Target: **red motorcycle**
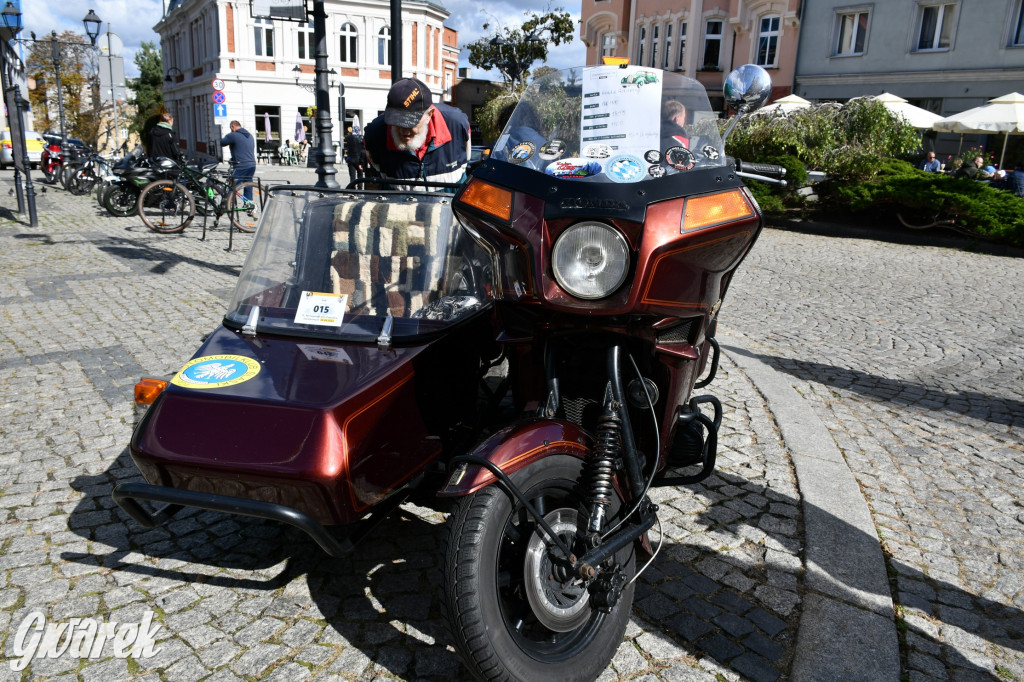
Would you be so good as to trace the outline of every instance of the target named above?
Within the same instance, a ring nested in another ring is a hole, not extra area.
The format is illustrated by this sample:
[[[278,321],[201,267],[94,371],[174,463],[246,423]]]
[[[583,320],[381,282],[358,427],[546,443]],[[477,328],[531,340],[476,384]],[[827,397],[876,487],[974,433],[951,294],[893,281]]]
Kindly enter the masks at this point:
[[[52,137],[48,136],[40,158],[40,168],[43,173],[43,181],[49,184],[55,184],[61,174],[64,164],[64,154],[59,137],[55,141]]]
[[[136,398],[153,402],[133,434],[130,453],[147,483],[121,483],[113,497],[134,520],[151,527],[186,506],[282,521],[304,531],[332,556],[348,552],[405,499],[450,511],[444,545],[443,608],[451,642],[472,674],[481,679],[593,679],[605,668],[620,642],[630,614],[635,579],[656,553],[646,534],[657,522],[657,507],[647,496],[651,487],[703,480],[714,468],[721,404],[712,396],[691,394],[713,380],[718,361],[715,324],[732,276],[760,233],[761,215],[724,144],[703,86],[678,74],[639,67],[601,66],[548,74],[529,87],[489,157],[455,193],[274,187],[223,323],[169,382],[143,380]],[[731,104],[744,111],[761,105],[771,88],[766,72],[749,64],[730,75],[725,90]],[[660,120],[671,107],[683,135]],[[168,505],[153,512],[143,502]]]

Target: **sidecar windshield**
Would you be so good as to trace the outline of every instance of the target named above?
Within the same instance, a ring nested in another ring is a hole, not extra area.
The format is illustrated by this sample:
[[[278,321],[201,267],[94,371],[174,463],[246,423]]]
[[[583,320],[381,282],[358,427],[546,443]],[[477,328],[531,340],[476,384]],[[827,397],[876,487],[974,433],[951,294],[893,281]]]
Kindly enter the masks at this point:
[[[516,164],[560,178],[600,182],[644,182],[691,169],[725,165],[724,149],[717,123],[718,114],[712,110],[703,85],[680,74],[647,67],[606,65],[551,72],[534,81],[524,92],[492,150],[491,158]]]
[[[483,309],[490,301],[489,257],[460,229],[451,209],[451,196],[423,193],[352,191],[330,192],[308,188],[290,189],[273,189],[224,322],[237,330],[249,323],[254,306],[258,306],[257,332],[373,341],[381,335],[388,317],[392,339],[436,332]]]

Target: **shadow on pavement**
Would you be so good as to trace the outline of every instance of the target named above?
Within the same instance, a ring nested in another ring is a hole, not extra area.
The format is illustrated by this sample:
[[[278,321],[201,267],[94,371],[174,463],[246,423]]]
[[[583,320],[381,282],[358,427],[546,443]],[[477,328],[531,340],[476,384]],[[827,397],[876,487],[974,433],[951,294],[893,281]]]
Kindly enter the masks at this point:
[[[890,378],[850,368],[799,359],[759,354],[733,346],[728,346],[728,351],[761,360],[775,369],[801,379],[855,392],[880,401],[890,402],[898,406],[924,404],[931,410],[951,412],[1006,426],[1024,426],[1024,401],[994,396],[977,391],[944,391],[919,382]]]
[[[350,555],[334,560],[297,530],[266,521],[186,509],[163,527],[143,530],[116,507],[109,495],[118,482],[139,479],[126,449],[106,472],[76,478],[71,485],[85,495],[67,519],[72,531],[109,549],[104,553],[63,553],[61,560],[99,565],[125,577],[117,580],[145,591],[149,583],[198,584],[265,594],[275,603],[262,616],[284,609],[293,615],[326,620],[330,627],[319,635],[320,644],[343,644],[344,672],[366,671],[373,664],[401,678],[462,679],[466,674],[454,653],[447,647],[438,599],[442,523],[440,515],[421,516],[403,507]],[[638,582],[633,609],[642,629],[670,647],[663,652],[644,641],[641,648],[656,657],[649,672],[684,663],[678,656],[707,657],[747,679],[766,682],[787,677],[795,647],[801,595],[805,592],[802,567],[781,565],[773,548],[788,547],[802,555],[801,518],[777,517],[779,504],[802,510],[801,501],[734,474],[720,471],[701,484],[654,490],[659,505],[687,509],[704,505],[683,528],[672,529],[658,556]],[[995,679],[990,660],[981,651],[969,657],[943,644],[977,640],[977,645],[1016,652],[1013,674],[1024,677],[1024,613],[927,577],[911,566],[890,567],[895,601],[919,618],[907,618],[902,639],[912,639],[916,651],[935,651],[932,664],[957,669],[955,679]],[[903,666],[923,667],[922,658],[903,643]],[[729,537],[759,538],[742,552],[730,551]],[[314,612],[296,588],[290,583],[304,575]],[[847,525],[838,535],[856,541],[861,532]],[[862,585],[847,585],[853,603]],[[228,638],[246,622],[224,627]],[[788,530],[772,530],[790,520]]]

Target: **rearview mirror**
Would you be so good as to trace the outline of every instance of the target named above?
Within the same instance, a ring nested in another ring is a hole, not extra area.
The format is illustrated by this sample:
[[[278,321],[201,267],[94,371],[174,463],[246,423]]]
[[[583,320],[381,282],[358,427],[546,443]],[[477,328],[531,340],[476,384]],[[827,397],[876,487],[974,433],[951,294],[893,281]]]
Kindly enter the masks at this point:
[[[759,66],[752,64],[747,64],[737,68],[730,73],[724,85],[724,94],[727,104],[741,113],[745,113],[755,110],[760,107],[767,101],[772,89],[771,79],[766,70]]]

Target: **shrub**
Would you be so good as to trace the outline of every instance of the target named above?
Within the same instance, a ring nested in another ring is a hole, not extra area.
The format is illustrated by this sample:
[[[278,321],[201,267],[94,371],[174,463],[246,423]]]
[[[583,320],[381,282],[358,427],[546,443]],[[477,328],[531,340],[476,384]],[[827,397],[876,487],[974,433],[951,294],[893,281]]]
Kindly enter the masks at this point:
[[[926,173],[916,170],[907,162],[890,159],[878,164],[878,172],[875,178],[859,182],[829,183],[830,201],[835,206],[857,212],[871,211],[893,215],[899,213],[920,223],[926,223],[934,220],[947,221],[948,226],[983,239],[1024,246],[1024,200],[1007,191],[990,187],[984,183],[968,179],[957,179],[940,174]]]
[[[810,169],[823,171],[831,177],[843,180],[868,178],[876,172],[878,159],[906,154],[920,146],[919,132],[901,118],[893,116],[881,103],[867,98],[858,98],[844,104],[826,103],[783,114],[756,114],[740,120],[727,142],[727,150],[730,155],[747,160],[756,161],[787,155],[795,157]]]

